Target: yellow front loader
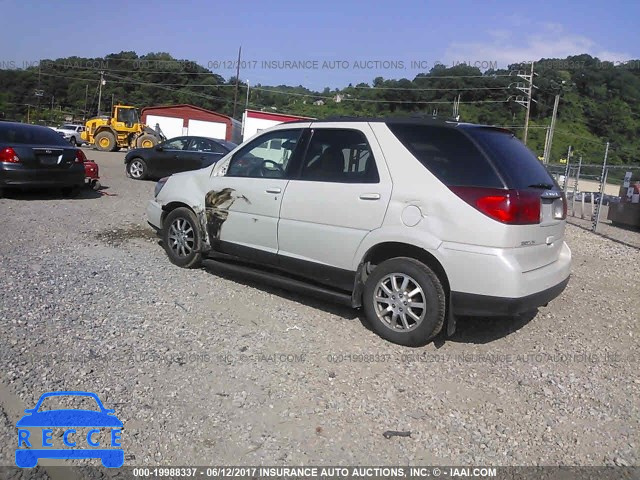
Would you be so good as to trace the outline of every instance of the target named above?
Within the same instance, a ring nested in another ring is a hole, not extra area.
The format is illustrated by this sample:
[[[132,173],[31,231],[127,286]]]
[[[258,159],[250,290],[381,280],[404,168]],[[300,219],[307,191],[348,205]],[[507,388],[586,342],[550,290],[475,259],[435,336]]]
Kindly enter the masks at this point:
[[[165,140],[164,135],[141,123],[138,111],[135,107],[122,105],[114,105],[111,116],[101,116],[90,119],[86,122],[86,130],[81,134],[81,138],[101,151],[116,151],[122,148],[150,148]]]

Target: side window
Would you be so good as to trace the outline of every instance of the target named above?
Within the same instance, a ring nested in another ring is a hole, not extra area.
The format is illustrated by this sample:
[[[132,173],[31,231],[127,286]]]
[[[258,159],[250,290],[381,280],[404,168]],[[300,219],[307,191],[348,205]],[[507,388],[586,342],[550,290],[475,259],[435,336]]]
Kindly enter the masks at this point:
[[[254,177],[284,178],[291,156],[301,137],[302,129],[293,129],[291,130],[279,130],[260,136],[236,153],[231,160],[226,175],[229,176]]]
[[[188,150],[192,151],[209,153],[218,151],[214,149],[213,142],[202,138],[195,138],[191,140]]]
[[[179,137],[181,138],[176,138],[168,141],[163,144],[163,148],[166,150],[184,150],[187,144],[187,139],[183,137]]]
[[[315,181],[345,183],[379,183],[379,176],[376,164],[369,145],[363,133],[357,130],[341,129],[318,129],[313,131],[310,143],[304,158],[301,179]]]
[[[424,125],[390,124],[389,128],[418,161],[443,183],[448,186],[475,186],[495,188],[503,188],[503,184],[492,166],[473,143],[461,132],[451,128]]]

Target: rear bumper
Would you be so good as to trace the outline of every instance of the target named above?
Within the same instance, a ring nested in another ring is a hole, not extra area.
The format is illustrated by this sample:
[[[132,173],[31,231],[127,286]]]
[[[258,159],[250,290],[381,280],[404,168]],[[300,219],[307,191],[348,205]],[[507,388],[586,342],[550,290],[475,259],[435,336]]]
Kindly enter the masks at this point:
[[[85,171],[83,164],[75,164],[70,167],[57,169],[35,168],[29,168],[19,165],[0,164],[0,187],[67,187],[80,186],[84,185],[85,179]]]
[[[524,297],[516,298],[511,298],[481,295],[451,291],[451,296],[453,308],[453,313],[457,315],[480,316],[511,316],[534,310],[535,309],[546,304],[560,295],[566,287],[569,281],[569,277],[556,285],[539,292]]]

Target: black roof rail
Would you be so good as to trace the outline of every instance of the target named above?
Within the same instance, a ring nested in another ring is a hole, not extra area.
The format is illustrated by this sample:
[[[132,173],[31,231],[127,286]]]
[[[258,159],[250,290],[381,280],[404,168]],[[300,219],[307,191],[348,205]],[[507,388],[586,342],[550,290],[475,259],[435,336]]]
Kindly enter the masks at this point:
[[[461,123],[459,119],[448,117],[441,117],[423,114],[414,114],[410,116],[397,116],[393,117],[385,116],[376,117],[364,116],[360,117],[354,116],[331,116],[320,119],[314,120],[311,122],[389,122],[393,123],[408,122],[424,122],[441,124],[450,123]]]

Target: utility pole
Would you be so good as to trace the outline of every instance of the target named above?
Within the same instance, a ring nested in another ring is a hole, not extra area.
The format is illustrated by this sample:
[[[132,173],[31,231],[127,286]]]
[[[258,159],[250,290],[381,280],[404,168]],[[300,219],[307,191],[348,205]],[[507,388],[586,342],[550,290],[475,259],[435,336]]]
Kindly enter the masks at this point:
[[[523,142],[525,145],[527,144],[528,130],[530,114],[531,104],[531,100],[533,84],[534,62],[532,62],[531,67],[531,73],[529,83],[528,97],[526,115],[524,131],[524,138]]]
[[[544,145],[543,158],[543,162],[544,164],[548,163],[548,157],[549,137],[549,133],[550,127],[547,127],[546,130],[545,141]]]
[[[549,163],[549,158],[551,151],[553,136],[555,128],[558,108],[560,95],[558,93],[555,97],[553,112],[552,117],[550,130],[548,140],[547,156],[545,158],[545,163]]]
[[[249,102],[250,89],[250,85],[249,80],[246,81],[247,85],[247,91],[245,105],[245,112],[248,108]]]
[[[533,88],[538,88],[533,85],[534,71],[534,62],[531,62],[531,72],[528,74],[518,72],[517,76],[525,80],[528,84],[528,86],[522,86],[518,85],[517,89],[523,92],[527,96],[526,100],[521,97],[515,99],[516,102],[526,108],[526,114],[523,138],[523,142],[526,146],[531,106],[531,102],[538,103],[532,99],[532,92]]]
[[[239,83],[239,73],[240,69],[241,53],[241,47],[240,45],[239,50],[237,68],[235,82],[234,104],[233,109],[233,113],[232,118],[235,118],[236,114],[237,106],[238,91]]]
[[[565,169],[563,185],[563,190],[566,195],[567,192],[568,182],[568,178],[570,167],[572,148],[573,147],[569,146],[567,157],[567,161]]]
[[[98,100],[97,115],[100,116],[101,114],[101,101],[102,87],[105,83],[104,78],[104,71],[100,71],[100,76],[99,93]]]

